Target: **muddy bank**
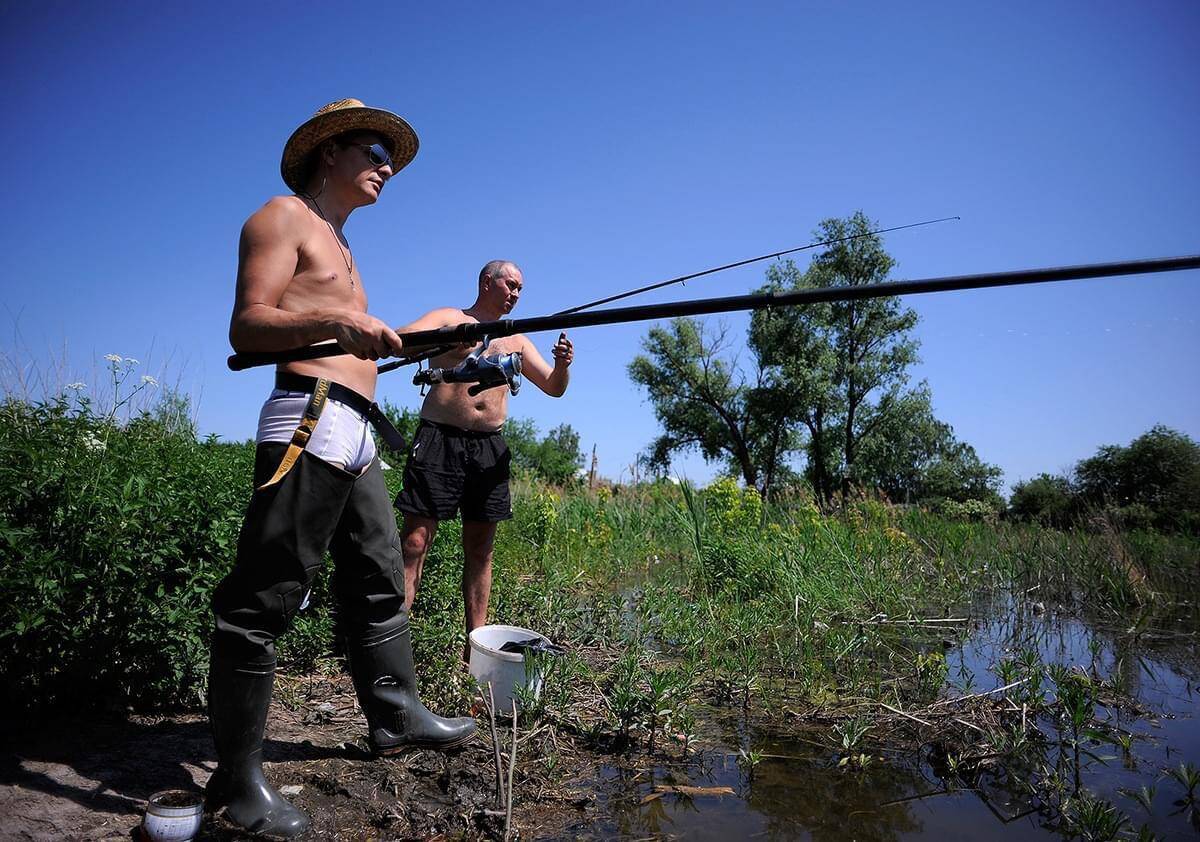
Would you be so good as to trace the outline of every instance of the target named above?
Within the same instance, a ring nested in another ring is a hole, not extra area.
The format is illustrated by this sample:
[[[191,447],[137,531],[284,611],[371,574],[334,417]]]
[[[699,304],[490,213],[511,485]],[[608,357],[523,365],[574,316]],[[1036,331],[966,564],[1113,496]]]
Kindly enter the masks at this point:
[[[267,778],[313,818],[313,828],[305,839],[501,839],[505,819],[496,801],[494,754],[486,726],[471,744],[449,755],[419,750],[397,758],[373,759],[362,748],[365,729],[348,676],[280,677],[263,746]],[[0,837],[7,839],[129,839],[141,819],[147,797],[168,787],[201,790],[217,764],[206,719],[200,712],[171,716],[54,717],[30,727],[10,727],[4,732],[0,768]],[[530,757],[538,737],[518,747],[518,785],[512,820],[523,836],[561,834],[568,825],[585,819],[592,800],[568,782],[574,771],[561,766],[554,778],[538,775]],[[248,838],[217,818],[206,816],[199,840],[230,840]]]

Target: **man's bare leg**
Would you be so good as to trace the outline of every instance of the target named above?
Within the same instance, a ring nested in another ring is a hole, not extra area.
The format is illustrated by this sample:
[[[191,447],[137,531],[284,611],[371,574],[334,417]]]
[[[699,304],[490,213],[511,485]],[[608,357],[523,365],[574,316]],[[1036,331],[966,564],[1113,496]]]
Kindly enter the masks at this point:
[[[424,563],[438,528],[438,520],[405,512],[401,541],[402,552],[404,560],[405,590],[405,600],[404,607],[407,612],[411,612],[416,593],[419,587]]]
[[[469,635],[473,629],[486,623],[492,576],[492,566],[494,542],[497,527],[496,523],[463,520],[463,533],[464,567],[462,585],[465,608],[465,622],[468,639],[464,648],[464,661],[469,661],[470,650]]]

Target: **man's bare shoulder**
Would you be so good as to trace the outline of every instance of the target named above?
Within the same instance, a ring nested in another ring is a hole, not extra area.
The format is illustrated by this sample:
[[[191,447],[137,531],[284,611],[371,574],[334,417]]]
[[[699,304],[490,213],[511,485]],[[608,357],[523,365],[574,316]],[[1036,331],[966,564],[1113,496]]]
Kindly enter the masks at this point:
[[[468,316],[460,309],[449,307],[445,307],[432,310],[424,314],[416,320],[399,329],[399,332],[408,332],[435,329],[467,322],[476,321]]]
[[[244,234],[253,237],[264,236],[274,238],[290,235],[300,237],[311,221],[311,214],[304,202],[298,196],[274,196],[249,217],[243,227]]]
[[[427,321],[432,323],[436,322],[441,326],[446,326],[478,321],[475,319],[465,314],[462,309],[451,307],[436,308],[422,317],[422,321]]]

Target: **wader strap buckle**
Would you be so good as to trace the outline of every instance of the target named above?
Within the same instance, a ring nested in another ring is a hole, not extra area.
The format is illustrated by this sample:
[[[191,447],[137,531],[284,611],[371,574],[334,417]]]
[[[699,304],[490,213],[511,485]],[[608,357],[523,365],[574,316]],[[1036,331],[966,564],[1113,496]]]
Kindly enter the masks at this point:
[[[327,399],[331,383],[328,379],[319,378],[304,412],[301,422],[295,431],[283,458],[272,478],[255,490],[262,490],[278,483],[286,476],[299,458],[317,425]]]

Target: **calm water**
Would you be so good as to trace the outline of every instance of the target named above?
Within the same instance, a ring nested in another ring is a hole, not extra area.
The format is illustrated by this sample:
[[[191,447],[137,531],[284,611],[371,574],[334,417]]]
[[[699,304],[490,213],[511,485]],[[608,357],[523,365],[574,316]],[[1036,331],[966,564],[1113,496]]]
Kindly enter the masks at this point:
[[[948,791],[929,760],[929,752],[896,754],[858,774],[839,771],[831,752],[769,723],[721,722],[717,716],[716,729],[692,761],[635,773],[609,768],[602,773],[596,791],[604,813],[602,821],[571,829],[571,838],[897,840],[920,839],[1059,839],[1062,835],[1048,828],[1037,797],[1015,796],[1000,768],[981,773],[974,790]],[[1195,721],[1200,710],[1200,667],[1194,606],[1185,604],[1136,638],[1127,629],[1091,624],[1082,619],[1006,602],[976,607],[973,615],[994,618],[975,623],[966,642],[947,652],[950,686],[971,674],[975,693],[1001,685],[990,668],[1021,649],[1037,648],[1046,663],[1094,667],[1105,677],[1119,669],[1126,689],[1147,712],[1140,717],[1098,705],[1095,719],[1136,734],[1129,757],[1116,745],[1088,746],[1105,760],[1083,759],[1081,783],[1097,796],[1113,802],[1129,818],[1133,829],[1145,824],[1161,839],[1196,839],[1195,815],[1175,805],[1185,792],[1178,782],[1164,777],[1163,771],[1187,761],[1200,766],[1200,729]],[[686,797],[667,795],[642,803],[658,783],[731,787],[735,795]],[[751,780],[735,762],[740,747],[774,756],[762,759]],[[1119,791],[1157,785],[1152,812]],[[1045,758],[1053,766],[1058,748],[1052,745]],[[1043,720],[1044,730],[1054,736],[1048,720]],[[951,686],[948,695],[962,694]]]

